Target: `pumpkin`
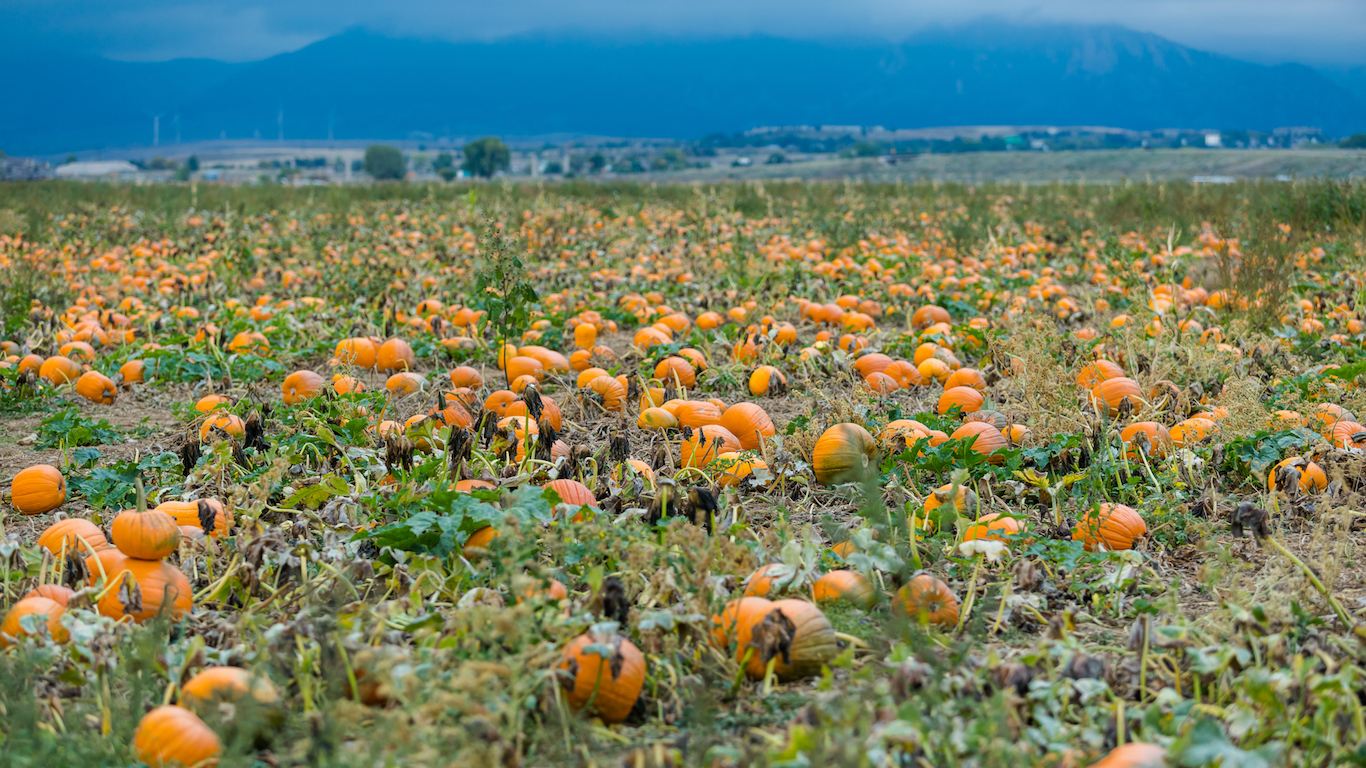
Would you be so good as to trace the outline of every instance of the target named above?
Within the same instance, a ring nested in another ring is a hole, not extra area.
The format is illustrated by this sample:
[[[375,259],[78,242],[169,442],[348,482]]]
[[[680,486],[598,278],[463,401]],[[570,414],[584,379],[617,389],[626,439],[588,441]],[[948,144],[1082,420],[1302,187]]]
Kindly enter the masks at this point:
[[[882,353],[867,353],[854,360],[853,367],[861,377],[866,378],[875,373],[880,373],[893,364],[893,359]]]
[[[1216,423],[1210,419],[1200,418],[1188,418],[1174,425],[1169,431],[1169,436],[1173,445],[1177,447],[1183,447],[1197,445],[1210,437],[1216,429]]]
[[[347,394],[360,393],[366,390],[365,383],[355,377],[339,374],[333,376],[332,381],[333,390],[339,394]]]
[[[168,501],[157,505],[156,510],[170,514],[179,526],[189,526],[197,528],[212,538],[219,538],[227,536],[234,524],[234,517],[218,499],[205,498],[191,501]]]
[[[671,412],[659,407],[651,407],[642,411],[638,419],[637,424],[640,428],[645,429],[663,430],[678,427],[677,418]]]
[[[597,500],[593,493],[583,484],[573,479],[561,478],[545,484],[544,488],[554,490],[559,496],[562,502],[566,504],[580,506],[597,506]]]
[[[979,540],[989,540],[1006,541],[1005,536],[1020,533],[1023,527],[1016,519],[1009,517],[1003,517],[998,513],[990,513],[980,517],[977,522],[967,528],[964,532],[963,537],[964,541]]]
[[[977,453],[988,457],[989,462],[993,464],[1001,464],[1004,459],[1002,455],[996,452],[1009,446],[1003,433],[993,425],[982,421],[968,421],[959,427],[950,435],[950,439],[959,440],[971,443],[972,450]]]
[[[901,389],[919,385],[922,380],[919,370],[909,362],[903,361],[895,361],[881,372],[890,377]]]
[[[930,624],[942,627],[955,627],[959,620],[959,603],[953,592],[943,581],[928,573],[921,573],[914,576],[897,591],[893,606],[896,611],[923,624]]]
[[[1123,368],[1112,361],[1101,359],[1087,364],[1081,368],[1076,377],[1076,382],[1079,387],[1091,390],[1105,380],[1122,377],[1124,376]]]
[[[712,403],[707,401],[681,401],[674,413],[681,427],[689,427],[695,429],[705,426],[720,426],[722,423],[723,411]]]
[[[11,483],[11,502],[22,515],[38,515],[51,511],[61,506],[66,501],[66,485],[64,476],[55,467],[45,464],[30,466],[16,474]]]
[[[96,552],[109,548],[109,543],[100,528],[90,521],[82,518],[68,518],[53,523],[40,535],[37,541],[38,545],[46,549],[56,556],[63,555],[63,547],[68,552],[80,552],[82,557],[92,549]],[[82,544],[81,540],[89,544],[89,550]]]
[[[307,370],[299,370],[286,377],[282,386],[284,403],[289,404],[299,403],[316,396],[321,393],[325,386],[325,380],[317,373]]]
[[[157,560],[175,552],[179,546],[180,538],[179,522],[165,511],[129,509],[118,513],[111,525],[111,537],[115,546],[124,554],[132,558],[144,560]]]
[[[1115,748],[1097,763],[1093,764],[1090,768],[1168,768],[1169,764],[1166,760],[1166,749],[1155,744],[1140,742],[1131,742]]]
[[[451,370],[448,374],[453,387],[464,387],[473,390],[478,389],[482,384],[482,378],[478,370],[469,366],[460,366]]]
[[[798,572],[792,566],[776,563],[762,566],[752,573],[744,582],[745,589],[743,593],[745,597],[767,597],[771,594],[778,594],[783,593],[796,586],[794,580]]]
[[[1278,462],[1267,474],[1268,491],[1273,491],[1279,488],[1284,489],[1293,473],[1287,470],[1293,469],[1299,473],[1298,487],[1301,492],[1313,493],[1325,490],[1328,483],[1325,471],[1317,463],[1307,462],[1299,457],[1291,457]]]
[[[39,370],[39,376],[54,385],[58,385],[77,380],[82,374],[82,368],[80,364],[62,355],[58,355],[45,359]]]
[[[407,342],[399,338],[391,338],[379,347],[376,358],[376,367],[381,372],[387,373],[413,370],[415,366],[415,356],[413,350]]]
[[[64,643],[69,639],[69,632],[62,625],[60,620],[65,611],[63,606],[50,598],[41,596],[33,596],[21,599],[12,605],[0,623],[0,649],[6,648],[29,633],[21,623],[21,619],[30,616],[44,616],[47,633],[55,642]]]
[[[128,557],[118,550],[113,548],[100,551],[96,557],[86,558],[92,581],[99,577],[101,566],[108,580],[105,592],[97,607],[101,614],[117,620],[129,616],[138,624],[158,616],[164,608],[172,618],[178,618],[193,608],[193,595],[189,581],[179,569],[161,560],[143,560]],[[141,592],[141,609],[124,604],[119,595],[125,579],[131,579]]]
[[[378,352],[374,342],[365,337],[353,337],[339,342],[334,351],[334,359],[338,364],[353,365],[363,369],[373,368],[378,360]]]
[[[195,708],[220,701],[236,701],[249,695],[260,704],[271,705],[279,702],[280,696],[272,682],[264,676],[254,675],[247,670],[234,666],[217,666],[204,669],[185,682],[181,689],[181,701],[190,707]]]
[[[155,768],[162,766],[181,766],[185,768],[217,766],[222,750],[222,745],[217,735],[194,713],[182,706],[164,705],[155,708],[143,716],[134,733],[133,751],[136,758]]]
[[[464,554],[468,557],[472,555],[477,549],[486,549],[493,539],[500,535],[498,530],[492,526],[485,526],[470,534],[462,548]],[[463,489],[457,488],[457,490],[470,490],[468,489]]]
[[[947,413],[956,405],[964,415],[981,409],[984,402],[984,396],[977,389],[966,386],[956,386],[944,390],[938,401],[937,412],[942,415]]]
[[[411,395],[422,391],[426,385],[426,378],[414,372],[406,371],[392,374],[386,381],[385,388],[396,395]]]
[[[913,314],[911,320],[912,325],[915,330],[923,330],[937,323],[951,323],[951,317],[945,309],[936,305],[930,304],[919,307]]]
[[[717,424],[709,424],[692,430],[692,434],[681,443],[681,462],[684,467],[704,467],[721,454],[741,451],[741,445],[737,437],[727,429]]]
[[[708,468],[721,472],[716,477],[717,484],[722,487],[729,487],[737,485],[751,476],[756,469],[767,469],[767,464],[763,461],[756,458],[748,458],[753,454],[744,454],[736,452],[725,452],[720,454],[709,463]]]
[[[626,387],[616,379],[606,375],[599,375],[588,383],[587,389],[595,395],[601,402],[603,408],[608,411],[623,411],[626,394]]]
[[[969,368],[962,368],[951,373],[944,383],[945,390],[957,387],[969,387],[985,394],[988,387],[984,377],[979,370]]]
[[[92,402],[103,404],[112,404],[115,400],[117,393],[117,388],[111,379],[103,374],[96,371],[88,371],[81,375],[76,384],[76,390],[78,394]]]
[[[564,372],[571,370],[569,360],[561,354],[542,346],[534,345],[520,347],[516,355],[534,359],[541,364],[543,371]],[[539,377],[544,378],[544,372]]]
[[[147,366],[144,360],[137,359],[127,361],[120,366],[118,373],[125,385],[134,383],[143,382],[147,373]]]
[[[574,332],[575,344],[579,349],[586,350],[591,350],[596,343],[597,335],[597,328],[592,324],[581,323],[575,327]]]
[[[1129,401],[1133,414],[1141,411],[1144,404],[1139,384],[1130,378],[1121,376],[1104,380],[1094,386],[1091,391],[1092,400],[1099,406],[1103,404],[1108,410],[1110,416],[1118,415],[1125,400]]]
[[[516,356],[509,359],[505,368],[508,380],[512,381],[524,376],[531,376],[538,382],[543,380],[545,375],[545,366],[536,358],[525,356]]]
[[[775,367],[770,365],[764,365],[756,369],[749,378],[749,390],[752,395],[757,397],[766,396],[781,396],[787,393],[787,382],[784,374]]]
[[[770,602],[761,598],[743,598],[749,600],[764,600],[765,604],[757,611],[752,610],[737,624],[735,635],[737,662],[743,662],[747,676],[758,681],[765,676],[769,662],[773,662],[774,673],[780,681],[786,682],[820,674],[823,666],[838,654],[839,649],[831,623],[815,604],[795,599],[784,599]]]
[[[1167,455],[1173,445],[1172,439],[1165,426],[1157,422],[1135,422],[1124,428],[1121,432],[1121,439],[1126,447],[1126,455],[1132,460],[1139,460],[1141,445],[1143,438],[1138,437],[1141,433],[1148,441],[1150,458],[1159,459]]]
[[[843,423],[830,427],[818,439],[813,449],[812,463],[817,481],[823,485],[832,485],[862,481],[876,475],[879,470],[876,464],[877,444],[873,437],[859,424]]]
[[[1098,509],[1088,511],[1076,525],[1072,537],[1073,541],[1083,541],[1086,551],[1093,551],[1103,545],[1106,550],[1115,551],[1132,549],[1137,541],[1146,536],[1148,526],[1136,510],[1128,506],[1120,504],[1102,503]]]
[[[872,607],[876,600],[876,595],[872,584],[860,574],[847,570],[834,570],[822,575],[812,584],[812,596],[816,603],[844,601],[866,610]]]
[[[561,680],[567,702],[574,711],[588,711],[609,724],[621,723],[628,718],[644,687],[646,668],[644,656],[636,646],[620,635],[603,633],[587,633],[576,638],[565,648],[558,669],[562,671]],[[589,646],[607,647],[611,654],[605,657]]]
[[[930,358],[917,365],[917,369],[922,381],[927,382],[931,380],[937,381],[941,384],[946,381],[952,370],[948,364],[939,358]]]
[[[234,414],[223,414],[215,416],[211,416],[202,423],[200,430],[200,440],[205,440],[216,430],[220,430],[232,436],[241,437],[245,434],[245,426],[242,420]]]
[[[75,591],[65,586],[57,584],[41,584],[26,594],[21,599],[33,597],[40,597],[49,599],[65,609],[68,605],[70,598],[75,595]]]
[[[775,426],[764,409],[754,403],[736,403],[725,410],[719,423],[737,437],[742,448],[746,450],[758,450],[762,437],[776,435]]]
[[[674,380],[680,388],[691,389],[696,383],[696,372],[692,364],[681,356],[670,356],[660,361],[654,368],[654,378],[666,383]]]
[[[864,379],[864,384],[871,393],[878,395],[886,395],[897,390],[901,387],[893,377],[881,372],[874,372]]]
[[[232,400],[226,396],[215,394],[210,394],[202,397],[196,401],[195,408],[198,412],[207,414],[221,407],[231,404]]]

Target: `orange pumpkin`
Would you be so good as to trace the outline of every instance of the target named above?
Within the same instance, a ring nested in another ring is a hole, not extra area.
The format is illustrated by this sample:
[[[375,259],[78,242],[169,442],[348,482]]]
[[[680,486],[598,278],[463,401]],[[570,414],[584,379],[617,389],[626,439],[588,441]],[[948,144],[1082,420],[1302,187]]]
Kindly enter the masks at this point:
[[[1317,463],[1307,462],[1299,457],[1291,457],[1278,462],[1267,474],[1268,491],[1274,491],[1279,487],[1284,488],[1293,474],[1285,470],[1292,468],[1299,473],[1298,487],[1301,492],[1308,493],[1314,493],[1326,489],[1328,482],[1325,471]]]
[[[103,404],[112,404],[115,400],[117,393],[117,388],[111,379],[103,374],[96,371],[88,371],[81,375],[76,384],[76,390],[78,394],[92,402]]]
[[[69,638],[69,633],[62,625],[60,620],[65,611],[63,606],[50,598],[39,596],[21,598],[11,606],[0,623],[0,649],[6,648],[29,633],[21,623],[21,619],[30,616],[45,616],[45,624],[48,636],[58,643],[65,643]]]
[[[276,704],[280,698],[278,691],[268,678],[253,674],[245,669],[233,666],[217,666],[205,668],[185,682],[181,689],[181,701],[190,707],[197,707],[222,701],[235,702],[249,695],[257,702],[264,705]]]
[[[100,528],[90,521],[82,518],[68,518],[53,523],[40,535],[37,541],[38,545],[46,549],[56,556],[62,555],[64,549],[68,552],[79,552],[82,556],[89,551],[81,542],[89,543],[91,549],[97,552],[109,548],[109,543]]]
[[[955,406],[959,407],[961,413],[966,414],[972,413],[980,409],[984,403],[984,397],[977,389],[966,386],[958,386],[945,389],[938,400],[937,409],[938,413],[942,415],[947,413]]]
[[[180,542],[180,524],[168,513],[158,510],[139,510],[132,509],[122,511],[115,517],[111,527],[111,537],[115,546],[124,554],[140,560],[157,560],[175,552]]]
[[[189,581],[179,569],[161,560],[142,560],[128,557],[118,550],[113,548],[100,551],[96,557],[86,558],[92,581],[99,577],[101,565],[108,579],[106,592],[97,607],[100,614],[116,619],[130,617],[137,623],[142,623],[160,614],[163,609],[167,610],[172,618],[178,618],[193,608],[193,595]],[[127,605],[119,598],[125,579],[131,579],[137,586],[141,594],[141,609]]]
[[[893,606],[896,611],[924,624],[930,624],[943,627],[955,627],[959,620],[959,603],[953,592],[943,581],[928,573],[921,573],[914,576],[898,590]]]
[[[850,570],[834,570],[822,575],[812,584],[812,596],[816,603],[845,601],[860,608],[869,609],[876,601],[876,595],[872,584],[860,574]]]
[[[781,396],[787,393],[787,382],[785,376],[776,367],[769,365],[758,367],[749,377],[749,390],[752,395],[757,397],[766,396]]]
[[[1104,380],[1093,387],[1091,391],[1092,400],[1099,406],[1107,407],[1109,415],[1114,416],[1119,414],[1124,401],[1128,400],[1134,414],[1141,411],[1144,404],[1139,384],[1130,378],[1121,376]]]
[[[823,485],[831,485],[863,481],[876,475],[879,471],[876,461],[877,453],[877,442],[860,424],[842,423],[830,427],[818,439],[813,449],[812,463],[817,481]]]
[[[180,706],[166,705],[154,708],[141,719],[134,734],[133,751],[137,759],[151,766],[182,766],[186,768],[209,768],[218,764],[222,749],[218,736],[194,713]]]
[[[643,689],[646,673],[645,656],[627,639],[617,634],[587,633],[576,638],[565,648],[558,669],[562,672],[561,681],[567,702],[576,711],[585,710],[599,717],[606,724],[622,723],[630,714]],[[605,647],[611,651],[606,658],[595,650],[588,650],[590,646]]]
[[[77,380],[82,374],[82,368],[80,364],[62,355],[58,355],[46,359],[42,364],[39,370],[39,376],[54,385],[58,385]]]
[[[1148,526],[1136,510],[1128,506],[1120,504],[1102,503],[1098,509],[1088,511],[1077,524],[1071,539],[1083,541],[1086,551],[1093,551],[1103,545],[1106,550],[1115,551],[1132,549],[1137,541],[1146,536]]]
[[[979,370],[968,368],[961,368],[949,375],[944,384],[946,390],[958,387],[971,387],[984,395],[988,388],[984,377]]]
[[[66,486],[65,479],[61,472],[51,465],[42,464],[29,467],[17,473],[11,484],[11,502],[20,513],[26,515],[34,515],[43,514],[61,506],[66,501]]]
[[[1022,532],[1022,527],[1016,519],[1009,517],[1003,517],[998,513],[990,513],[980,517],[977,522],[967,528],[964,532],[964,541],[979,540],[989,540],[1006,541],[1005,536]]]
[[[190,501],[168,501],[157,505],[156,510],[169,514],[180,527],[189,526],[197,528],[212,538],[227,537],[235,522],[233,516],[218,499],[207,498]]]
[[[353,365],[363,369],[374,368],[378,360],[378,354],[376,346],[368,337],[353,337],[339,342],[334,351],[334,359],[338,364]]]
[[[460,366],[453,369],[449,372],[449,377],[453,387],[464,387],[473,390],[478,389],[482,384],[482,378],[478,370],[469,366]]]
[[[967,421],[950,435],[950,439],[969,441],[974,452],[987,456],[990,463],[999,464],[1003,462],[1004,457],[995,451],[1007,448],[1008,444],[1004,434],[990,423],[979,421]]]
[[[379,347],[376,357],[376,367],[380,372],[389,373],[401,371],[412,371],[415,367],[415,355],[410,345],[401,338],[391,338]]]
[[[776,435],[775,426],[764,409],[754,403],[737,403],[727,408],[721,417],[720,424],[732,433],[739,441],[741,447],[745,450],[758,450],[762,437]]]
[[[1083,366],[1077,375],[1076,380],[1078,386],[1087,389],[1092,389],[1105,380],[1122,377],[1125,375],[1122,367],[1112,361],[1100,359]]]
[[[1142,439],[1137,437],[1141,433],[1146,437],[1150,450],[1150,457],[1157,459],[1164,458],[1173,446],[1172,438],[1165,426],[1157,422],[1135,422],[1124,428],[1121,432],[1121,439],[1126,447],[1126,454],[1132,460],[1139,460],[1140,452],[1140,444]]]
[[[1093,764],[1090,768],[1169,768],[1169,764],[1166,759],[1166,749],[1156,744],[1140,742],[1131,742],[1115,748],[1097,763]]]
[[[563,503],[571,505],[584,506],[597,506],[597,500],[593,493],[583,484],[573,479],[561,478],[547,483],[544,487],[555,491]]]
[[[709,424],[693,430],[691,436],[681,442],[681,462],[684,467],[705,467],[714,459],[725,453],[741,451],[741,444],[733,433],[718,424]]]
[[[678,386],[688,389],[694,388],[696,380],[696,372],[692,364],[681,356],[671,356],[660,361],[654,368],[654,378],[666,383],[670,381],[676,381]]]
[[[282,385],[283,393],[283,401],[287,404],[296,404],[316,396],[322,392],[325,386],[325,380],[317,373],[307,370],[299,370],[286,377]]]

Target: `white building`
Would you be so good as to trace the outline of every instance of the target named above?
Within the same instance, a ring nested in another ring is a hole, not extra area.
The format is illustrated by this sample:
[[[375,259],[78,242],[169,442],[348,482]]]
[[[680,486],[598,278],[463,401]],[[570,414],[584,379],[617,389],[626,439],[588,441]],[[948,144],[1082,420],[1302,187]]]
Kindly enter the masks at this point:
[[[90,161],[69,163],[55,168],[55,175],[59,178],[68,179],[91,180],[101,179],[110,180],[129,180],[137,178],[138,168],[129,162],[120,160],[114,161]]]

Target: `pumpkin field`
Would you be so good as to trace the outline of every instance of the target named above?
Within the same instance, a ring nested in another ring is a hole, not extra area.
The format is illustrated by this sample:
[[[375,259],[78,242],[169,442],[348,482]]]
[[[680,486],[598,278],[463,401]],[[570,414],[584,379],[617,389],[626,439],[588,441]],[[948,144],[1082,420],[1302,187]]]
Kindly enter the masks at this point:
[[[1303,181],[1039,186],[862,183],[381,185],[319,189],[33,184],[0,193],[0,766],[489,766],[1252,767],[1366,765],[1366,185]]]

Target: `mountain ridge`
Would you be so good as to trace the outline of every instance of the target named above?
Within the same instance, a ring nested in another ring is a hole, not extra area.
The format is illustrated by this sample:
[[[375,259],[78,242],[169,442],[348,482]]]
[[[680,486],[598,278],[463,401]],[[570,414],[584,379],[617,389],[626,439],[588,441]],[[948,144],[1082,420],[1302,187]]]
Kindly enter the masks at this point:
[[[759,36],[726,39],[622,40],[523,38],[464,43],[395,38],[355,28],[292,52],[241,64],[191,58],[142,64],[57,54],[24,54],[27,77],[7,79],[13,97],[0,107],[0,147],[14,155],[150,143],[152,115],[160,113],[162,143],[171,142],[178,123],[181,139],[276,137],[282,120],[285,138],[395,139],[413,136],[570,133],[686,138],[762,125],[839,124],[914,128],[947,125],[1007,124],[1104,125],[1143,130],[1163,128],[1272,128],[1287,125],[1317,125],[1334,136],[1366,129],[1366,99],[1307,65],[1260,65],[1188,48],[1154,34],[1110,27],[980,25],[926,30],[896,44],[867,40],[808,41]],[[0,72],[18,72],[15,61],[0,57]]]

